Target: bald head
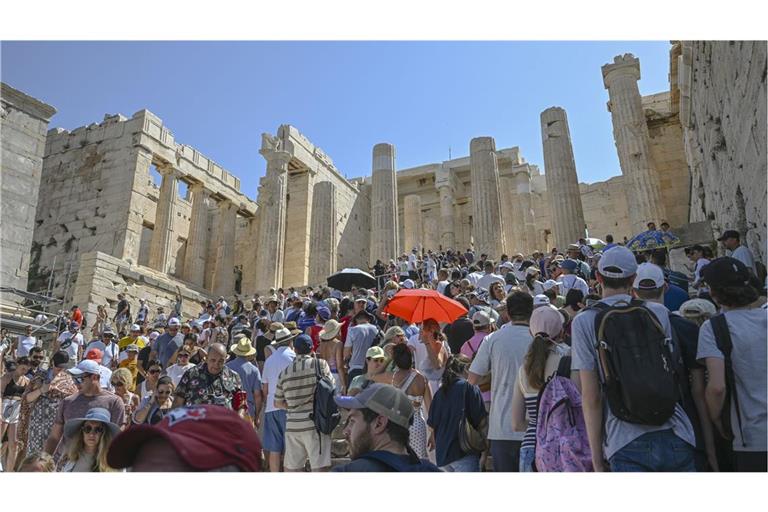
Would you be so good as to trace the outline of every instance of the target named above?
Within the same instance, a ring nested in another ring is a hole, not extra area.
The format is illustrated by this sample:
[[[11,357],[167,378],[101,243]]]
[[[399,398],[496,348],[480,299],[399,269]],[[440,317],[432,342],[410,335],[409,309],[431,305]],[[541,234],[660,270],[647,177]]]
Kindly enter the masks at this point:
[[[222,343],[214,343],[209,346],[207,356],[206,363],[208,372],[213,375],[218,375],[223,370],[227,357],[226,349]]]

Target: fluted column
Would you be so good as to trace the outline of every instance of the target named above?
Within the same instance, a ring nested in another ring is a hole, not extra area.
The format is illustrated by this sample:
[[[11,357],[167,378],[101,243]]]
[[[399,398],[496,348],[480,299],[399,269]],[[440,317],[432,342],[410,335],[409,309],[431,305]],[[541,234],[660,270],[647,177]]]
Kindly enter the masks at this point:
[[[399,251],[398,235],[399,233],[398,224],[397,183],[395,169],[395,149],[393,145],[386,143],[381,143],[374,146],[373,151],[372,177],[370,258],[372,263],[379,259],[386,262],[398,255]]]
[[[521,204],[516,198],[517,195],[514,177],[504,176],[500,178],[500,196],[502,203],[502,217],[505,240],[504,252],[510,255],[523,251],[523,242],[525,225],[523,219]]]
[[[514,174],[515,188],[514,202],[518,203],[516,210],[518,213],[518,228],[521,234],[521,244],[520,253],[529,254],[534,250],[537,243],[535,225],[532,207],[532,201],[530,179],[530,172],[527,166],[523,166]]]
[[[171,244],[174,239],[173,222],[175,210],[175,202],[177,191],[177,180],[176,171],[172,167],[157,168],[162,177],[162,181],[156,209],[154,229],[150,245],[149,266],[163,273],[169,273]]]
[[[237,206],[226,198],[218,203],[219,213],[219,218],[218,229],[220,233],[213,279],[213,288],[214,294],[228,297],[232,295],[235,289],[234,260],[236,220]]]
[[[497,157],[495,153],[495,140],[491,137],[479,137],[472,139],[470,146],[470,157],[472,200],[473,204],[472,233],[474,239],[475,250],[478,254],[486,253],[492,258],[498,258],[502,253],[504,246],[504,235],[502,231],[500,189]]]
[[[311,256],[309,260],[309,284],[316,284],[325,283],[328,276],[336,271],[336,249],[337,245],[336,234],[336,209],[335,186],[332,182],[326,181],[317,183],[314,187],[312,208],[311,229]]]
[[[192,194],[192,208],[184,262],[184,279],[198,286],[203,287],[206,259],[208,216],[208,200],[210,193],[201,182],[190,186]]]
[[[450,168],[441,166],[436,175],[435,185],[439,192],[440,210],[440,225],[439,229],[440,243],[443,250],[452,249],[457,249],[454,222],[454,198],[455,188],[450,171]]]
[[[292,157],[289,152],[280,150],[261,149],[261,153],[267,161],[267,173],[260,181],[257,201],[260,208],[258,238],[258,243],[255,248],[258,252],[256,270],[257,291],[264,292],[273,287],[277,288],[280,284],[283,274],[285,230],[287,205],[287,166]]]
[[[408,252],[415,248],[420,249],[423,247],[424,241],[422,224],[421,197],[418,195],[412,194],[404,197],[404,240],[405,246],[404,250]]]
[[[614,138],[622,171],[626,181],[627,199],[631,224],[634,232],[646,231],[646,224],[651,221],[658,222],[666,217],[665,211],[661,198],[658,176],[652,167],[649,146],[649,135],[637,82],[640,78],[639,60],[631,54],[614,57],[614,63],[602,66],[602,73],[605,87],[609,93],[609,110],[612,116]]]
[[[541,124],[547,189],[552,215],[552,223],[555,239],[555,247],[564,250],[568,244],[575,243],[585,234],[585,223],[570,133],[566,113],[562,108],[553,107],[541,112]]]

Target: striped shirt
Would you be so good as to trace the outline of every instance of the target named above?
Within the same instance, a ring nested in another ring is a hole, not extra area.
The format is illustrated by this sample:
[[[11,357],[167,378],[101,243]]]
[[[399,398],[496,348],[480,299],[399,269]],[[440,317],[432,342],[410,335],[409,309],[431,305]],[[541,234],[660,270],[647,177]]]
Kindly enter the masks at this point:
[[[286,432],[298,432],[315,431],[314,421],[310,417],[313,407],[313,400],[316,383],[315,364],[320,364],[320,373],[333,383],[333,377],[326,361],[314,358],[309,355],[297,355],[293,362],[282,371],[278,379],[275,394],[275,401],[283,401],[287,402],[286,427]]]

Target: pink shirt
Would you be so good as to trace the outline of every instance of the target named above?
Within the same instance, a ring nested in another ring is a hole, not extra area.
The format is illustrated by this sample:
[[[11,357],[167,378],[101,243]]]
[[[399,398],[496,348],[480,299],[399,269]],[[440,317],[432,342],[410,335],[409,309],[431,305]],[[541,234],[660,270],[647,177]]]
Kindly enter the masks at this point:
[[[462,345],[460,352],[471,360],[474,358],[479,349],[488,333],[477,331],[473,336]],[[491,402],[491,394],[490,390],[482,393],[481,392],[484,402]]]

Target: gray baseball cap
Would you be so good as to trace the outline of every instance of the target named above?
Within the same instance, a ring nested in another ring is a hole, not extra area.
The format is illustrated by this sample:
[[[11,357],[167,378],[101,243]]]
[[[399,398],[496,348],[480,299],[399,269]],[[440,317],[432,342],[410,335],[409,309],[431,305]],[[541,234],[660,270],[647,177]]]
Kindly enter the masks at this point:
[[[360,409],[367,408],[388,419],[394,423],[404,428],[409,428],[413,413],[413,405],[405,393],[391,385],[377,383],[369,386],[358,394],[354,396],[337,396],[333,398],[339,407],[346,409]]]

